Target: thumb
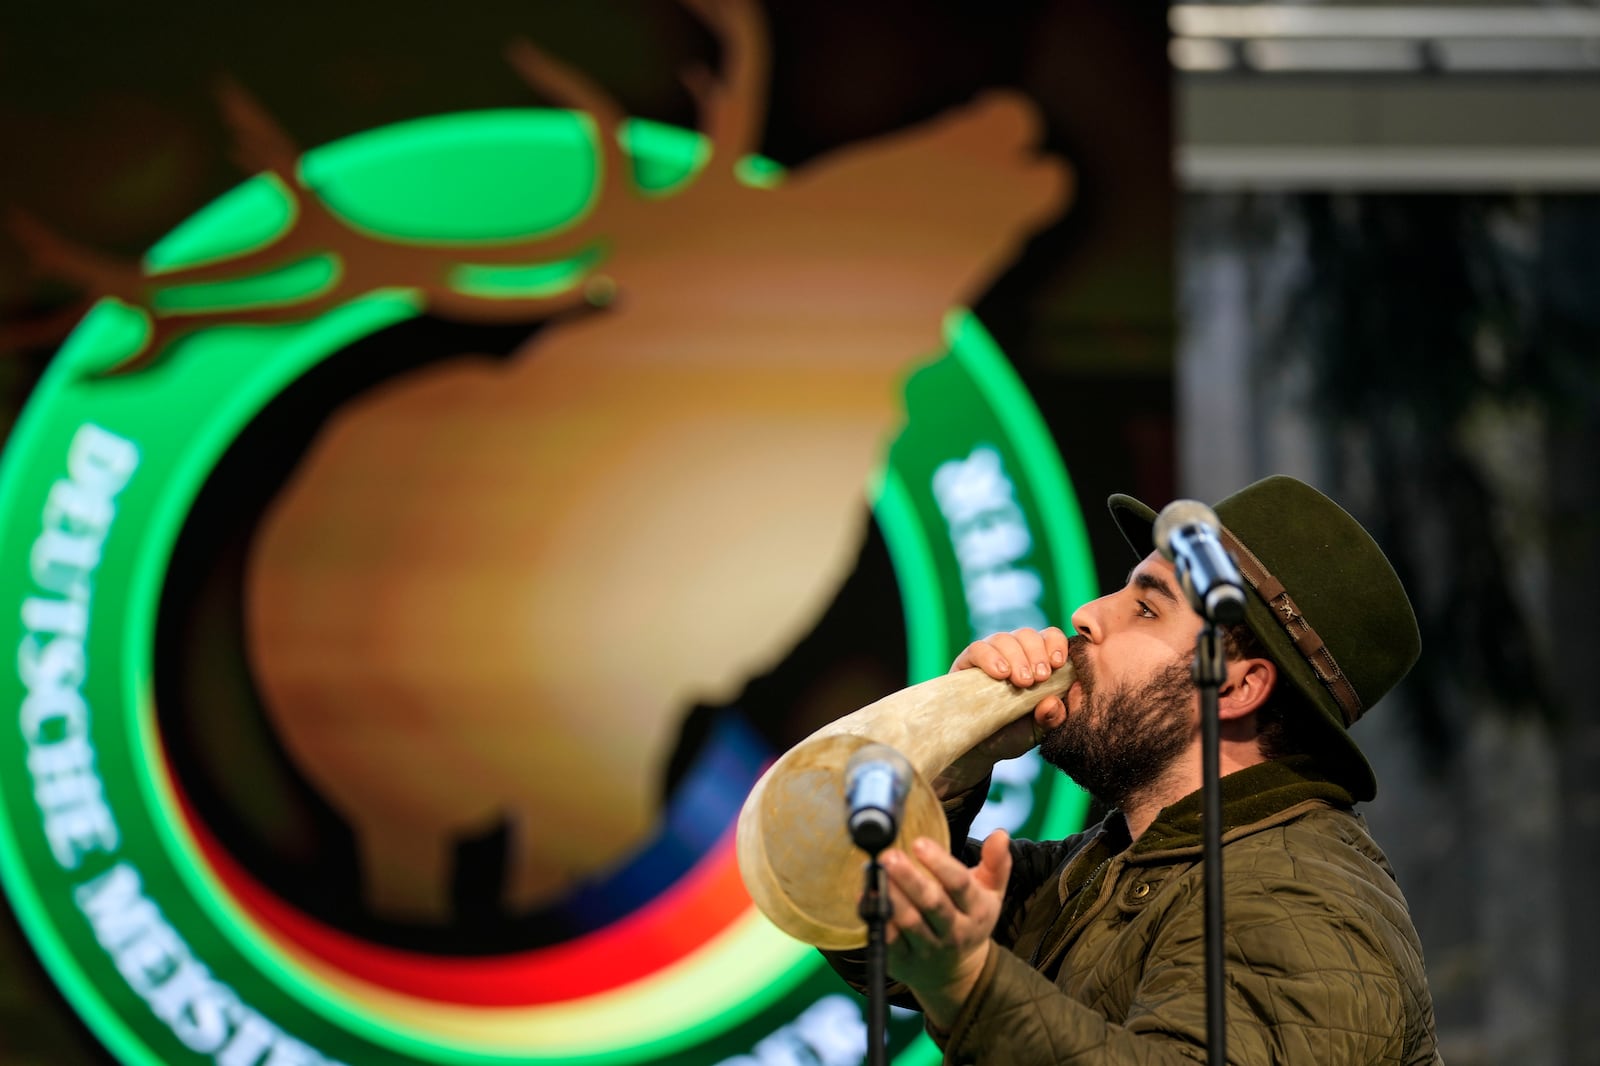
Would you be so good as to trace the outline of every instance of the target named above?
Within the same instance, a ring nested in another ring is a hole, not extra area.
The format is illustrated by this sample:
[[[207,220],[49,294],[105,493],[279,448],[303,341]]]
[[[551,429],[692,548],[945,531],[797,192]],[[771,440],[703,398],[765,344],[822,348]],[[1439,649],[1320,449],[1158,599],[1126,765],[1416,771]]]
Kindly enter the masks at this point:
[[[1012,857],[1009,847],[1009,836],[1005,829],[996,829],[983,842],[979,864],[974,870],[974,877],[982,885],[992,891],[1003,891],[1008,882],[1012,864]]]

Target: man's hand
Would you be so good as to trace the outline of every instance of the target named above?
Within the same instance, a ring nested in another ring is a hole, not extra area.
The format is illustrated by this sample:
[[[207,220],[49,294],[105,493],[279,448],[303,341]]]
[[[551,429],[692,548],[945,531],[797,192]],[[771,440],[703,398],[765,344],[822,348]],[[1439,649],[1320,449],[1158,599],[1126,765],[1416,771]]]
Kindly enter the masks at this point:
[[[991,934],[997,922],[1012,863],[1007,832],[997,829],[984,842],[979,865],[971,869],[928,838],[917,838],[912,846],[917,860],[926,867],[926,872],[897,851],[885,851],[880,860],[885,870],[893,913],[886,930],[889,972],[913,991],[930,1021],[939,1028],[949,1029],[979,976],[992,946]]]
[[[994,678],[1009,680],[1018,687],[1025,688],[1049,677],[1054,670],[1068,662],[1068,638],[1060,628],[1052,626],[1042,630],[1022,628],[1006,633],[996,633],[968,645],[955,659],[950,672],[977,666]]]
[[[993,678],[1009,681],[1023,689],[1043,680],[1068,662],[1068,638],[1060,628],[1051,627],[1041,630],[1025,628],[1006,633],[998,633],[968,645],[953,662],[950,673],[977,666]],[[1036,706],[1031,717],[1020,718],[979,743],[936,776],[932,786],[941,799],[963,792],[985,779],[995,763],[1016,757],[1035,747],[1042,732],[1063,722],[1067,708],[1060,697],[1048,696]]]

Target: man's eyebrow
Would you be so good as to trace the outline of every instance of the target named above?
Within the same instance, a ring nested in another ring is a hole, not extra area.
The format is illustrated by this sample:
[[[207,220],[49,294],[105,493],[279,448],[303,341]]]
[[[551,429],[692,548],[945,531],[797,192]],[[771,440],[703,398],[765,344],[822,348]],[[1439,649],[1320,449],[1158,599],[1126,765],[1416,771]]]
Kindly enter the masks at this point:
[[[1161,578],[1147,572],[1134,572],[1129,575],[1128,584],[1143,591],[1149,592],[1161,597],[1170,602],[1176,604],[1178,599],[1171,586]]]

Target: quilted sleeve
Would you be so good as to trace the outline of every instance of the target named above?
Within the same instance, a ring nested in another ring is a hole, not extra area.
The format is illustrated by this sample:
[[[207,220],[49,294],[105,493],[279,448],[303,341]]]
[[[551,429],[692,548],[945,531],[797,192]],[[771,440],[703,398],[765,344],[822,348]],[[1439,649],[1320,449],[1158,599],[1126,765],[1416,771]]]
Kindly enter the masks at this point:
[[[1403,984],[1389,960],[1384,935],[1358,907],[1334,905],[1318,888],[1301,883],[1259,883],[1254,890],[1230,896],[1225,943],[1227,1058],[1230,1063],[1318,1064],[1399,1063],[1408,1055]],[[1126,980],[1134,983],[1131,1004],[1121,1018],[1110,1021],[1096,1006],[1078,1002],[1009,952],[994,952],[945,1044],[947,1063],[1065,1064],[1078,1063],[1183,1064],[1206,1061],[1203,913],[1196,891],[1164,915],[1147,954],[1131,956],[1110,950],[1099,958],[1092,986],[1113,989]]]

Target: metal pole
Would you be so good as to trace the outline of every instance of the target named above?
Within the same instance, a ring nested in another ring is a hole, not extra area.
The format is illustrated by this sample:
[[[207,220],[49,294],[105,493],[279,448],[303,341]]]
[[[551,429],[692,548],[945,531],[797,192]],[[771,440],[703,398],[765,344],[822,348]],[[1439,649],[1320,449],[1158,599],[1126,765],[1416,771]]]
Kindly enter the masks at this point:
[[[1209,1066],[1226,1066],[1223,928],[1223,890],[1221,845],[1220,728],[1217,693],[1226,675],[1224,648],[1221,629],[1214,621],[1205,621],[1195,648],[1194,679],[1201,695],[1203,776],[1203,864],[1206,1009]]]
[[[867,925],[868,933],[867,957],[868,961],[868,1035],[867,1066],[884,1066],[886,1058],[887,1002],[886,984],[887,980],[886,927],[891,908],[886,889],[886,875],[876,852],[872,852],[864,868],[865,884],[857,911]]]

